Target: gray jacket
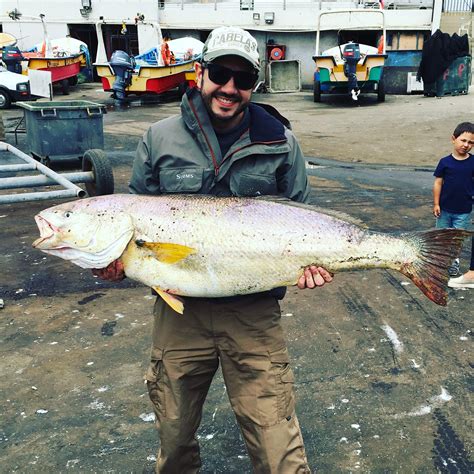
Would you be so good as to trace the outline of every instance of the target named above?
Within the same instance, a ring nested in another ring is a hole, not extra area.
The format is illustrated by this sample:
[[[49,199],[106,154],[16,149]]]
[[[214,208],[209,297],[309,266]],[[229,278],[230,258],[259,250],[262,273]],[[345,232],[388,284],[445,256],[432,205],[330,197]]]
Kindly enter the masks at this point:
[[[231,147],[225,156],[221,157],[219,145],[199,91],[193,89],[184,96],[181,105],[181,115],[170,117],[152,125],[144,135],[138,146],[130,183],[130,192],[138,194],[188,193],[210,194],[220,196],[242,196],[277,195],[284,196],[296,201],[304,202],[308,200],[310,189],[305,169],[304,157],[294,135],[282,123],[256,104],[250,104],[250,127]]]

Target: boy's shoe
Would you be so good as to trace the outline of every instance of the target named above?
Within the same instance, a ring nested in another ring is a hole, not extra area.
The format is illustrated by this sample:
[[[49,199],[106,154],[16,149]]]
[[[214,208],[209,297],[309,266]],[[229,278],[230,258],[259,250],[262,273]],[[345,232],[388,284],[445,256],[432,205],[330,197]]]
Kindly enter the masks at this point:
[[[456,260],[448,267],[448,272],[449,276],[454,277],[460,274],[460,267],[459,262],[460,261]]]
[[[464,275],[461,276],[457,278],[451,278],[448,282],[448,286],[452,288],[473,288],[474,290],[474,280],[469,280],[464,277]]]
[[[352,100],[357,101],[358,99],[358,95],[359,95],[355,89],[352,89],[351,92]]]

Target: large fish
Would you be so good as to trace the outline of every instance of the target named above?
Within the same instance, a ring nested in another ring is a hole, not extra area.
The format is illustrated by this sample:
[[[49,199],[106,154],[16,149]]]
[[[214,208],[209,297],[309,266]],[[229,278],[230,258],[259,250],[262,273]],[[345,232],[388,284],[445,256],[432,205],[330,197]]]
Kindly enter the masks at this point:
[[[282,286],[295,285],[305,266],[315,264],[332,271],[378,268],[387,268],[397,270],[412,280],[428,298],[440,305],[446,305],[447,267],[460,251],[463,239],[469,235],[467,231],[451,229],[391,234],[371,232],[349,221],[314,207],[280,199],[240,198],[220,198],[198,195],[147,196],[118,194],[82,199],[48,208],[35,217],[41,236],[32,245],[38,249],[70,261],[83,268],[104,268],[119,257],[123,262],[126,275],[153,288],[179,313],[183,310],[181,300],[174,295],[197,297],[218,297],[259,292]]]

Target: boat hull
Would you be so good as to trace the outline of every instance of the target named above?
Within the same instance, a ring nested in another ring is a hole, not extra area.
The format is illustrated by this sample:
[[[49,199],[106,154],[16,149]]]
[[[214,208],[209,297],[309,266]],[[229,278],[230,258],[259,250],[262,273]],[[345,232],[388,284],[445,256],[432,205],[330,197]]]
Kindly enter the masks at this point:
[[[194,61],[187,61],[182,63],[168,66],[140,66],[132,75],[131,83],[126,89],[126,94],[159,94],[175,88],[185,83],[192,87],[195,83]],[[111,91],[116,78],[112,68],[107,64],[95,64],[97,72],[101,80],[104,91]]]
[[[83,53],[65,57],[46,57],[34,56],[23,53],[28,63],[27,69],[47,71],[51,72],[52,78],[52,82],[54,83],[77,76],[82,68],[86,63],[86,59]]]

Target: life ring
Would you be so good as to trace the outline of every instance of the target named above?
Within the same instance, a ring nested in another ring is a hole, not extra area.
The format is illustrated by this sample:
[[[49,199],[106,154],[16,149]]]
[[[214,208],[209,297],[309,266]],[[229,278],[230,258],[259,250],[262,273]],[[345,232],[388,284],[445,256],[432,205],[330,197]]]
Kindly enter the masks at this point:
[[[169,66],[171,64],[172,54],[169,48],[169,46],[167,42],[163,42],[161,46],[161,54],[163,62],[165,66]]]
[[[283,59],[284,55],[283,51],[282,49],[278,47],[274,47],[270,52],[270,56],[272,60],[279,60]]]

